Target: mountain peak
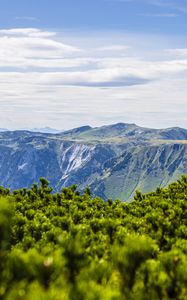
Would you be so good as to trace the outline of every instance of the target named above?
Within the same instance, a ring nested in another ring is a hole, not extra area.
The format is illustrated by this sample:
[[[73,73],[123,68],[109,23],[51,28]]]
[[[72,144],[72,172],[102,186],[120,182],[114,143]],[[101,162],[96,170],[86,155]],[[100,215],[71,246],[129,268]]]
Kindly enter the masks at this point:
[[[83,133],[92,129],[92,127],[88,125],[84,125],[86,126],[80,126],[82,127],[75,128],[62,132],[63,135],[65,135],[78,134]]]
[[[125,123],[119,122],[121,123],[117,123],[115,124],[109,125],[110,127],[115,128],[121,130],[119,129],[124,129],[134,126],[138,127],[136,124],[132,123]]]
[[[62,131],[60,130],[46,126],[47,127],[39,128],[35,128],[28,130],[32,132],[45,133],[57,134],[58,133]]]

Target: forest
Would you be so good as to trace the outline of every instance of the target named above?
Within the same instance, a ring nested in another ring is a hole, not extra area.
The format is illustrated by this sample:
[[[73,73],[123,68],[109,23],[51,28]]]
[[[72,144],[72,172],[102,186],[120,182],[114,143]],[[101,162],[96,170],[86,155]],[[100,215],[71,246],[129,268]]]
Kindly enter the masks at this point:
[[[166,188],[158,187],[155,191],[145,194],[137,191],[132,201],[127,203],[120,200],[109,199],[105,201],[97,197],[92,197],[91,191],[87,187],[81,195],[76,185],[64,188],[59,193],[55,193],[47,180],[41,177],[40,184],[33,184],[31,188],[12,191],[6,188],[0,187],[0,300],[118,300],[148,300],[187,299],[187,176],[182,176],[181,179],[171,184]]]

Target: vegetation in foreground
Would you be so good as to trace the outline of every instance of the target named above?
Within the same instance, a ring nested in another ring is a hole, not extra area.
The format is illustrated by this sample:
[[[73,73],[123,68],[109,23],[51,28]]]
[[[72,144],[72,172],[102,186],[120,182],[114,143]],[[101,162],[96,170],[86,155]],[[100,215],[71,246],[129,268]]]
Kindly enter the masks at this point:
[[[34,184],[30,190],[22,189],[11,193],[6,189],[0,187],[0,299],[13,300],[38,300],[90,300],[173,299],[187,299],[187,177],[183,176],[182,179],[164,189],[159,188],[154,192],[144,195],[137,191],[133,202],[127,203],[117,200],[113,201],[110,199],[106,202],[99,198],[92,198],[88,187],[83,195],[79,195],[75,186],[65,188],[59,193],[54,194],[45,179],[40,179],[40,186]]]

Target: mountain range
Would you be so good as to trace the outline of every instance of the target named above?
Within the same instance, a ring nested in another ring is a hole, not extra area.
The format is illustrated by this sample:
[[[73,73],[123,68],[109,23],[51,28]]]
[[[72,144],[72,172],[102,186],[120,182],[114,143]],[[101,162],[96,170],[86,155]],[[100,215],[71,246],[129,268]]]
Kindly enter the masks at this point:
[[[89,126],[85,126],[62,132],[53,133],[35,132],[23,130],[11,131],[4,131],[0,132],[0,185],[14,189],[18,189],[24,187],[30,187],[34,182],[38,182],[40,177],[46,177],[57,192],[66,186],[77,184],[81,193],[86,186],[90,186],[93,195],[101,196],[105,199],[112,198],[119,198],[126,201],[131,199],[134,193],[137,189],[143,192],[148,192],[159,186],[166,186],[171,182],[178,179],[183,174],[187,174],[187,130],[177,127],[165,129],[153,129],[141,127],[134,124],[119,123],[95,128]]]

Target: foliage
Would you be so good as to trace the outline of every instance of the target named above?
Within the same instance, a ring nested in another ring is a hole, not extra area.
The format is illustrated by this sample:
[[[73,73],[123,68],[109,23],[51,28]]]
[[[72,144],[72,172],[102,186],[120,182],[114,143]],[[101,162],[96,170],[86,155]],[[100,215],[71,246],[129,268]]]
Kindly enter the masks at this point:
[[[21,189],[11,193],[7,190],[0,187],[0,299],[11,300],[29,300],[33,299],[58,300],[114,300],[187,299],[187,177],[183,176],[180,180],[163,189],[159,188],[154,192],[144,195],[137,191],[134,200],[130,203],[125,203],[119,200],[105,202],[99,198],[92,198],[88,187],[82,195],[78,193],[75,185],[64,189],[59,193],[53,193],[48,181],[42,178],[39,186],[34,184],[31,189]]]

